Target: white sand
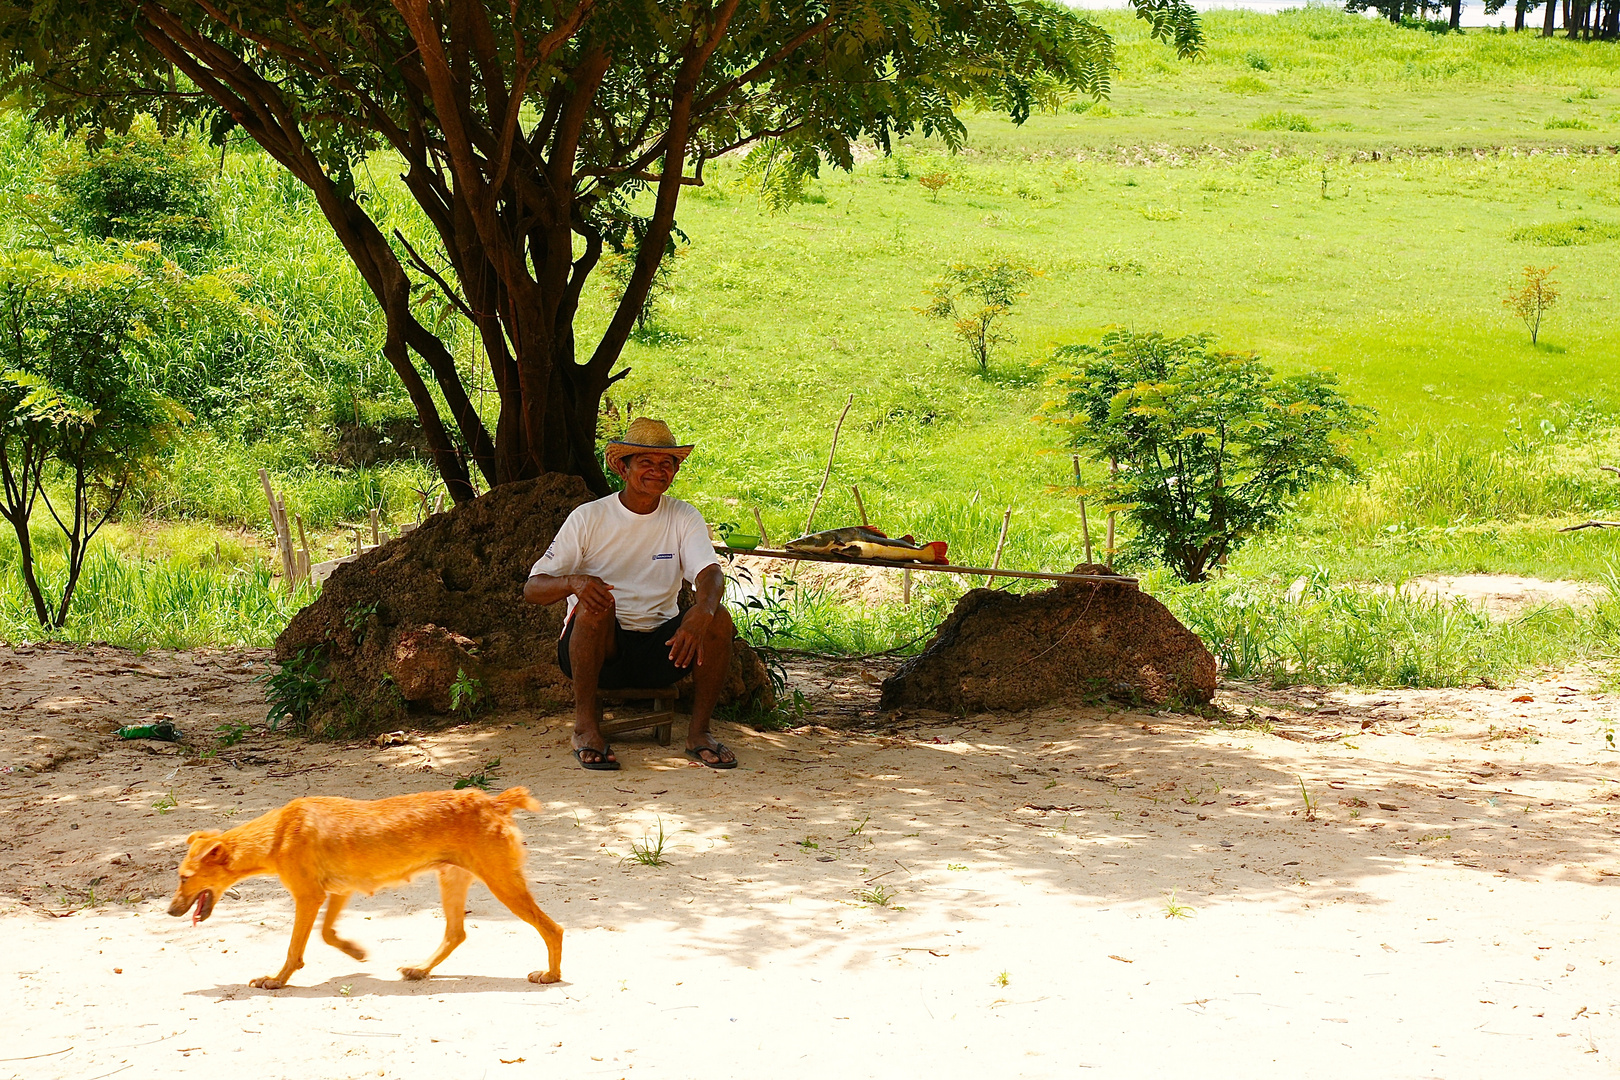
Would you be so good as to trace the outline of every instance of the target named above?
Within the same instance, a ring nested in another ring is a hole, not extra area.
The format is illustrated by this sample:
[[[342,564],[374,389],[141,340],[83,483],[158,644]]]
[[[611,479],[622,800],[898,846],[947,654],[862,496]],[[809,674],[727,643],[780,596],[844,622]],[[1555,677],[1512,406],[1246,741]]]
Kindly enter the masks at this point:
[[[115,723],[160,710],[193,735],[263,712],[240,655],[51,649],[0,652],[0,705],[11,733],[0,771],[0,908],[9,970],[0,973],[0,1076],[512,1077],[1141,1076],[1169,1069],[1216,1077],[1611,1077],[1620,1063],[1619,765],[1604,736],[1620,710],[1585,677],[1566,672],[1510,690],[1355,693],[1223,691],[1227,727],[1199,717],[1082,709],[963,719],[907,717],[881,728],[764,734],[723,726],[745,767],[710,772],[651,742],[620,742],[621,773],[586,773],[573,765],[562,719],[503,716],[394,747],[306,745],[260,732],[215,759],[186,764],[173,747],[108,739]],[[291,989],[268,993],[244,984],[280,967],[292,905],[274,879],[244,881],[199,927],[163,914],[186,833],[230,826],[302,794],[372,797],[441,787],[498,755],[497,786],[528,785],[545,809],[522,815],[535,899],[566,928],[562,984],[542,988],[522,978],[544,962],[540,940],[475,885],[466,942],[427,983],[403,983],[394,968],[426,957],[441,932],[433,879],[352,903],[342,931],[373,951],[360,963],[314,940]],[[870,679],[885,670],[847,663],[799,670],[821,717],[872,718]],[[661,868],[623,859],[661,824],[668,838]],[[1307,822],[1299,781],[1317,806]]]

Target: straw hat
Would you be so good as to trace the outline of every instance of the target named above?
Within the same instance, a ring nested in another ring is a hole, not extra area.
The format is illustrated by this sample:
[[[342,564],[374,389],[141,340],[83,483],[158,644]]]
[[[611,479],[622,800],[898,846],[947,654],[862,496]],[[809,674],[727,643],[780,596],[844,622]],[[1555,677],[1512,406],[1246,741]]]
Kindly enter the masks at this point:
[[[652,451],[664,452],[673,455],[678,462],[684,461],[696,444],[677,445],[671,430],[664,421],[639,416],[631,422],[623,440],[612,440],[605,445],[604,454],[608,467],[613,470],[619,461],[639,452]]]

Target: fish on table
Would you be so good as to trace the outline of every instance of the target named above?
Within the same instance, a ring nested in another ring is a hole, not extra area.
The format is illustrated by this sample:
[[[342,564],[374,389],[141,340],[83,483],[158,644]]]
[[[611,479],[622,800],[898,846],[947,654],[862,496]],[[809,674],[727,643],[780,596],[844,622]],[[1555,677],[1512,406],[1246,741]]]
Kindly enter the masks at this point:
[[[815,533],[789,541],[784,546],[786,551],[835,556],[849,559],[906,561],[937,564],[947,563],[947,543],[942,541],[920,544],[910,535],[894,538],[889,537],[879,530],[868,526],[842,528]]]

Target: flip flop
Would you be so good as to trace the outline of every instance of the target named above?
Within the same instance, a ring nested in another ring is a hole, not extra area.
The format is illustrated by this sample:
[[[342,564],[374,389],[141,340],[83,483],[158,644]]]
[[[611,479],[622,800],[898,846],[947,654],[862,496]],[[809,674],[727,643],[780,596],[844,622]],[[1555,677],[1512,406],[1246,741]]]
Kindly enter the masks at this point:
[[[591,747],[573,748],[572,753],[583,769],[594,771],[618,771],[622,765],[616,760],[608,760],[607,755],[613,753],[612,747],[605,743],[603,749],[599,751]],[[599,760],[588,762],[583,759],[582,754],[587,751],[598,755]]]
[[[726,761],[722,759],[713,762],[705,760],[702,756],[702,751],[707,750],[718,757],[721,753],[730,753],[729,749],[724,744],[717,741],[713,746],[706,746],[686,749],[685,754],[688,758],[712,769],[732,769],[737,767],[738,763],[734,755],[732,760]]]

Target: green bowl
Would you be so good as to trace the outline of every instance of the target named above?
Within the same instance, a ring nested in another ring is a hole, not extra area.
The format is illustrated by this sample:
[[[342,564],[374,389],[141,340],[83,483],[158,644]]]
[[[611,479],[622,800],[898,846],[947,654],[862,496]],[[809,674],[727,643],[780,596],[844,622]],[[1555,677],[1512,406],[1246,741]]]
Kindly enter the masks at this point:
[[[759,537],[751,534],[731,533],[726,536],[724,541],[727,547],[736,550],[751,550],[757,547],[760,541]]]

